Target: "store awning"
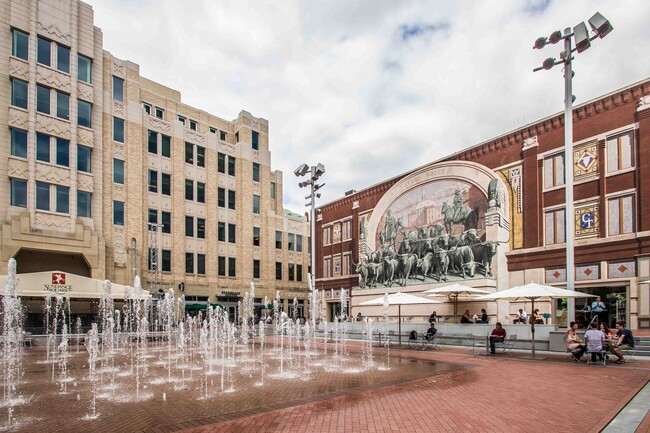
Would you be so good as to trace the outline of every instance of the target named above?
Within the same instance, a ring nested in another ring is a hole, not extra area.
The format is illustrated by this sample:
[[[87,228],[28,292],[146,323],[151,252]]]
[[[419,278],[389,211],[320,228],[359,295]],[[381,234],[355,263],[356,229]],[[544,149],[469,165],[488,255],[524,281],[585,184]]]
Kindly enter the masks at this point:
[[[55,296],[60,295],[75,298],[97,299],[102,297],[104,280],[95,279],[61,271],[46,271],[44,272],[26,273],[17,275],[17,295],[23,297],[38,297]],[[124,299],[127,286],[119,284],[111,283],[111,294],[113,299]],[[0,295],[3,295],[6,279],[6,274],[0,277]],[[143,290],[142,295],[142,299],[147,299],[151,297],[149,291]]]

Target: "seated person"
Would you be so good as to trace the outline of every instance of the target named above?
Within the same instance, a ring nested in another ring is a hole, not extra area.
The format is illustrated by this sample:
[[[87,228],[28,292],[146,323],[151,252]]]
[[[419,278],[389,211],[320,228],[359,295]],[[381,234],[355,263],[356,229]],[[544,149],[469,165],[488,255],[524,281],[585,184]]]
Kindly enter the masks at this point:
[[[489,319],[488,315],[485,309],[482,309],[481,312],[481,316],[478,322],[476,323],[488,323]]]
[[[435,310],[431,313],[431,314],[429,318],[429,323],[435,323],[437,320],[437,314]]]
[[[567,349],[571,354],[572,359],[576,361],[576,362],[580,362],[580,359],[583,355],[587,349],[580,338],[578,337],[576,332],[579,326],[574,322],[570,322],[570,327],[566,334],[566,345]]]
[[[418,336],[418,335],[417,331],[413,330],[409,332],[409,340],[417,340]]]
[[[435,328],[435,324],[432,322],[427,330],[425,338],[429,341],[431,341],[434,339],[436,332],[437,334],[437,329]]]
[[[586,347],[589,352],[599,352],[604,350],[604,345],[605,336],[601,330],[597,329],[598,325],[593,321],[590,325],[590,329],[585,333]],[[598,359],[603,360],[603,355],[599,353],[591,353],[591,358],[592,362],[596,362],[596,355],[598,355]]]
[[[632,331],[625,327],[623,321],[618,321],[616,324],[616,330],[617,328],[616,336],[618,339],[614,345],[609,348],[610,352],[615,355],[618,359],[614,363],[621,364],[625,362],[624,358],[620,350],[629,350],[634,348],[634,340],[633,336]]]
[[[535,309],[529,318],[529,324],[534,324],[532,323],[539,324],[544,324],[544,320],[541,316],[538,309]]]
[[[528,316],[526,312],[522,309],[519,309],[518,316],[513,320],[513,324],[520,323],[526,324]]]
[[[468,309],[467,309],[463,315],[462,315],[460,323],[463,324],[470,323],[474,323],[472,318]]]
[[[506,330],[502,326],[501,322],[497,322],[494,330],[493,330],[489,339],[490,341],[490,352],[495,355],[495,344],[498,342],[504,342],[506,335]]]

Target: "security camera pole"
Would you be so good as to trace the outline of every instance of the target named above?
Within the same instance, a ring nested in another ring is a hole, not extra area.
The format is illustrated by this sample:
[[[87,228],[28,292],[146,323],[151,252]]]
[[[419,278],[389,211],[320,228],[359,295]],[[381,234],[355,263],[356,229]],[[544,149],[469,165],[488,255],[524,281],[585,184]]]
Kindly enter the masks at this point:
[[[546,59],[540,67],[534,68],[534,72],[544,69],[549,70],[556,65],[563,64],[565,69],[564,77],[565,81],[564,147],[565,191],[565,231],[566,253],[566,290],[574,290],[575,280],[574,274],[575,270],[574,249],[575,225],[573,189],[574,182],[572,107],[574,97],[572,93],[572,79],[574,74],[572,70],[573,52],[581,53],[590,47],[592,40],[605,37],[613,29],[609,21],[597,12],[588,21],[594,34],[591,38],[584,22],[577,24],[573,29],[566,28],[563,35],[558,29],[547,38],[542,36],[535,41],[534,49],[541,49],[549,43],[554,44],[564,39],[564,49],[561,53],[558,61],[552,57]],[[570,322],[575,320],[575,299],[569,298],[567,302],[567,327]],[[576,47],[572,48],[572,36],[575,40]]]
[[[310,194],[304,197],[309,201],[304,205],[310,208],[310,228],[311,246],[310,263],[311,271],[308,276],[309,282],[311,287],[310,300],[310,313],[312,325],[312,330],[316,329],[318,310],[317,312],[318,294],[315,282],[316,258],[315,225],[315,199],[320,197],[320,193],[316,192],[326,184],[317,185],[318,179],[325,173],[325,169],[322,163],[319,163],[315,166],[309,166],[303,163],[293,173],[298,177],[305,176],[308,172],[310,175],[309,179],[299,183],[300,188],[310,186]]]

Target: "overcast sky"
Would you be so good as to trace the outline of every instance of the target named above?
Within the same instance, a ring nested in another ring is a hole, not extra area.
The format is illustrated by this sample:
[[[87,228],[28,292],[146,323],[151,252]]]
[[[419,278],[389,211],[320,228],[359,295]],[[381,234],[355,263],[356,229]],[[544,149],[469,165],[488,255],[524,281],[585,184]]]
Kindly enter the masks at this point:
[[[541,1],[292,0],[85,0],[95,8],[95,24],[103,30],[104,48],[117,57],[138,63],[143,76],[180,91],[183,102],[231,121],[242,109],[269,121],[272,168],[284,171],[284,206],[303,214],[306,191],[298,188],[293,170],[304,161],[311,166],[321,161],[326,168],[320,204],[342,197],[348,189],[360,190],[421,165],[505,133],[564,109],[564,80],[560,65],[550,71],[532,72],[547,57],[559,57],[560,44],[533,51],[534,39],[587,20],[598,10],[613,23],[614,31],[577,57],[573,64],[575,105],[650,77],[649,49],[650,45],[650,1]]]

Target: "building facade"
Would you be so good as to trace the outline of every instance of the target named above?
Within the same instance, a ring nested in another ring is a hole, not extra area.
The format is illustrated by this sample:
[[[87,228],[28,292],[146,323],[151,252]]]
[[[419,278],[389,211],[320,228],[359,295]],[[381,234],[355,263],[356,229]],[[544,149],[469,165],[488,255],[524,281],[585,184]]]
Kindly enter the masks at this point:
[[[93,24],[93,8],[76,0],[1,0],[4,13],[0,20],[3,31],[0,92],[4,109],[0,111],[1,133],[0,172],[5,174],[0,186],[0,195],[5,198],[0,205],[0,265],[6,274],[7,259],[17,258],[19,273],[56,270],[130,285],[140,275],[143,287],[155,292],[170,287],[183,289],[188,302],[219,303],[234,308],[244,292],[255,282],[255,304],[261,306],[265,296],[272,300],[279,294],[286,309],[296,297],[301,309],[308,298],[309,224],[306,217],[284,210],[282,204],[282,172],[272,169],[268,122],[243,110],[232,122],[184,104],[179,91],[141,77],[138,64],[117,58],[103,49],[103,32]]]
[[[531,282],[566,287],[566,236],[575,236],[575,290],[602,297],[606,305],[605,320],[611,324],[622,319],[634,329],[650,327],[650,222],[642,217],[650,213],[650,79],[610,93],[574,108],[573,176],[575,213],[571,227],[566,227],[564,211],[564,115],[556,114],[413,170],[322,206],[316,224],[317,288],[322,290],[323,311],[329,318],[336,311],[341,287],[349,292],[353,315],[382,316],[381,307],[361,307],[359,303],[387,292],[405,291],[415,293],[457,282],[491,292]],[[518,308],[530,309],[530,302],[479,303],[460,299],[458,309],[477,313],[484,307],[492,318],[510,323]],[[402,313],[427,318],[433,308],[441,317],[456,315],[450,302],[436,307],[402,306]],[[566,324],[567,306],[562,300],[541,304],[553,323]],[[584,326],[592,317],[590,298],[577,299],[575,318]]]

